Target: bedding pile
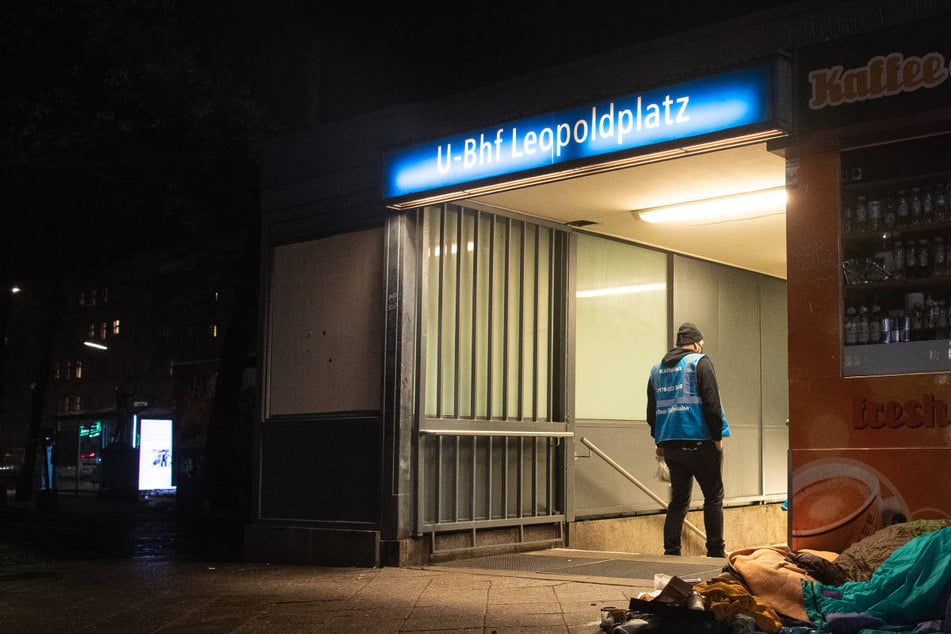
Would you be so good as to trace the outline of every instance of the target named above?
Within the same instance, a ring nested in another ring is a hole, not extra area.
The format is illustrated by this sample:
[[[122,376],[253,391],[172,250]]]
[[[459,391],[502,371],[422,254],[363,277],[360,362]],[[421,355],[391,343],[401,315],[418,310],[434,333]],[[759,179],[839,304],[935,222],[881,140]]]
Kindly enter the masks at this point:
[[[730,554],[725,572],[716,578],[695,585],[694,590],[703,597],[707,607],[722,621],[739,613],[753,617],[759,632],[811,631],[820,634],[878,634],[884,632],[951,633],[948,613],[951,608],[951,522],[943,520],[918,520],[890,526],[851,546],[841,553],[807,550],[791,551],[786,545],[736,551]]]

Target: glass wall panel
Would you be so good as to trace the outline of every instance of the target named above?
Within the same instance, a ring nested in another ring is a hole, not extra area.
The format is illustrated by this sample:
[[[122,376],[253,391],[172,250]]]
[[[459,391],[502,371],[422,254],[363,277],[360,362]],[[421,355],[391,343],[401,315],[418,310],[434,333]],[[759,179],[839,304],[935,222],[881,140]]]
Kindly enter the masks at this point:
[[[608,239],[579,234],[577,245],[576,326],[576,412],[578,418],[628,420],[644,420],[646,416],[646,387],[650,369],[666,353],[668,341],[667,254]]]
[[[420,299],[422,415],[419,446],[420,474],[417,526],[419,531],[468,529],[477,526],[501,526],[558,521],[564,517],[566,443],[559,441],[565,434],[563,384],[565,367],[552,367],[554,360],[565,358],[566,316],[564,285],[567,266],[567,235],[551,227],[455,205],[428,206],[421,211],[422,293]]]
[[[474,384],[473,363],[476,331],[474,310],[476,291],[478,284],[476,276],[475,225],[475,213],[463,211],[458,222],[458,237],[453,255],[458,260],[457,269],[456,300],[459,316],[455,339],[457,372],[456,409],[458,416],[469,419],[473,416],[473,392]]]
[[[492,305],[492,287],[490,283],[493,273],[493,233],[494,225],[492,216],[478,215],[474,224],[474,250],[475,266],[473,323],[485,325],[473,330],[473,387],[472,392],[473,410],[472,415],[477,418],[486,418],[490,409],[490,353],[493,336]]]
[[[424,208],[424,229],[426,246],[423,252],[426,262],[427,275],[425,281],[424,296],[437,298],[442,296],[440,248],[443,242],[440,206]],[[441,315],[437,303],[435,313],[429,318],[425,335],[425,373],[429,380],[430,387],[425,392],[425,411],[435,416],[439,400],[439,366],[440,356],[439,352]]]
[[[552,262],[553,254],[551,232],[536,230],[537,243],[536,269],[535,273],[536,289],[535,351],[534,366],[536,370],[534,374],[534,406],[533,419],[550,420],[548,381],[548,372],[540,370],[549,368],[552,359],[551,352],[553,345],[550,324],[550,316],[546,307],[552,306],[554,301],[552,292],[553,276]],[[536,318],[544,315],[544,319]]]
[[[500,418],[504,418],[503,407],[506,392],[504,384],[505,351],[507,339],[507,323],[503,316],[507,313],[507,294],[509,270],[508,252],[510,239],[509,224],[507,220],[493,218],[492,263],[492,280],[497,281],[491,285],[492,304],[487,330],[490,341],[490,359],[488,399],[491,407],[490,412],[497,412]]]
[[[554,346],[552,320],[557,293],[552,292],[556,255],[552,228],[452,205],[437,205],[423,209],[424,269],[423,323],[425,344],[425,413],[426,417],[534,421],[549,420],[552,389],[552,350]]]
[[[435,248],[437,269],[440,280],[440,297],[444,298],[436,308],[438,318],[437,327],[440,357],[438,382],[441,407],[440,413],[454,416],[457,412],[456,385],[458,326],[458,296],[459,290],[457,270],[461,262],[458,252],[457,232],[459,219],[459,214],[448,213],[442,215],[440,241]]]

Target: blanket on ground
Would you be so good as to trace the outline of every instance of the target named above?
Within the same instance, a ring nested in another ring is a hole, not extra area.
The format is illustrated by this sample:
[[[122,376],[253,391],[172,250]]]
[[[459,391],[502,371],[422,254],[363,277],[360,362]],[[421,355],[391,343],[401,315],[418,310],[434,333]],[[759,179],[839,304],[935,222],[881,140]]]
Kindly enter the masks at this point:
[[[807,550],[792,551],[785,545],[740,550],[732,552],[729,557],[730,568],[746,585],[752,594],[760,598],[782,615],[798,621],[808,621],[809,617],[803,604],[802,581],[817,581],[829,585],[838,585],[850,581],[865,581],[898,548],[919,536],[951,526],[948,520],[918,520],[887,527],[852,545],[841,553]]]
[[[951,520],[925,519],[891,525],[856,543],[851,545],[832,561],[814,555],[808,551],[793,551],[791,555],[794,561],[816,580],[829,585],[838,585],[850,581],[866,581],[895,550],[914,538],[951,525]]]
[[[759,631],[770,633],[778,632],[782,625],[780,618],[774,610],[760,599],[752,595],[748,590],[739,580],[723,579],[714,579],[696,584],[692,588],[703,597],[706,608],[713,612],[717,621],[729,621],[737,615],[744,614],[753,618]]]
[[[761,599],[781,615],[803,622],[808,621],[808,616],[803,606],[802,595],[802,580],[814,581],[810,575],[795,562],[788,547],[784,545],[777,545],[763,548],[746,549],[732,552],[728,560],[732,571],[741,578],[752,594]],[[837,553],[821,551],[807,551],[816,557],[831,560],[836,557]]]
[[[892,553],[872,575],[868,581],[847,582],[836,587],[813,581],[802,581],[803,604],[813,626],[820,632],[828,632],[829,617],[835,615],[861,615],[875,618],[890,626],[909,626],[908,632],[918,623],[934,617],[936,613],[944,614],[944,606],[938,606],[939,599],[951,582],[951,526],[912,539]]]

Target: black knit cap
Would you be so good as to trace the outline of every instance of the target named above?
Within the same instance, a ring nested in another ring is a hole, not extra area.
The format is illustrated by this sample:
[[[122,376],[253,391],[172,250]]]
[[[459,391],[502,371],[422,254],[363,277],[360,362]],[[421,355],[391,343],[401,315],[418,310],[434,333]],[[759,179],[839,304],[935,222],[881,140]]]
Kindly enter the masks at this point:
[[[689,322],[685,322],[679,327],[677,335],[676,344],[678,346],[683,346],[702,341],[704,336],[697,326]]]

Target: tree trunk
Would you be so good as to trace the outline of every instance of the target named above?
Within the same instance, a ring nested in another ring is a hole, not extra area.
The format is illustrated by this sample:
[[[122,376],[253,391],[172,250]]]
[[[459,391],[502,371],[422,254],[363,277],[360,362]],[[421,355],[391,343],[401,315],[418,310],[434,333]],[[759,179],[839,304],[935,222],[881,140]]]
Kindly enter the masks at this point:
[[[16,485],[15,501],[28,501],[33,498],[36,460],[43,428],[49,379],[51,371],[55,336],[60,322],[60,313],[61,283],[58,275],[47,291],[44,301],[40,302],[41,314],[46,322],[45,327],[40,331],[46,333],[42,341],[42,347],[35,370],[35,379],[32,385],[31,406],[31,413],[25,447],[24,461]],[[41,282],[37,280],[37,292],[41,290]]]
[[[249,506],[251,491],[251,456],[250,435],[241,433],[245,412],[242,406],[242,377],[252,355],[257,323],[258,276],[260,243],[259,228],[248,231],[239,265],[234,308],[220,354],[219,367],[214,397],[210,414],[206,447],[205,498],[210,506],[246,512]]]

